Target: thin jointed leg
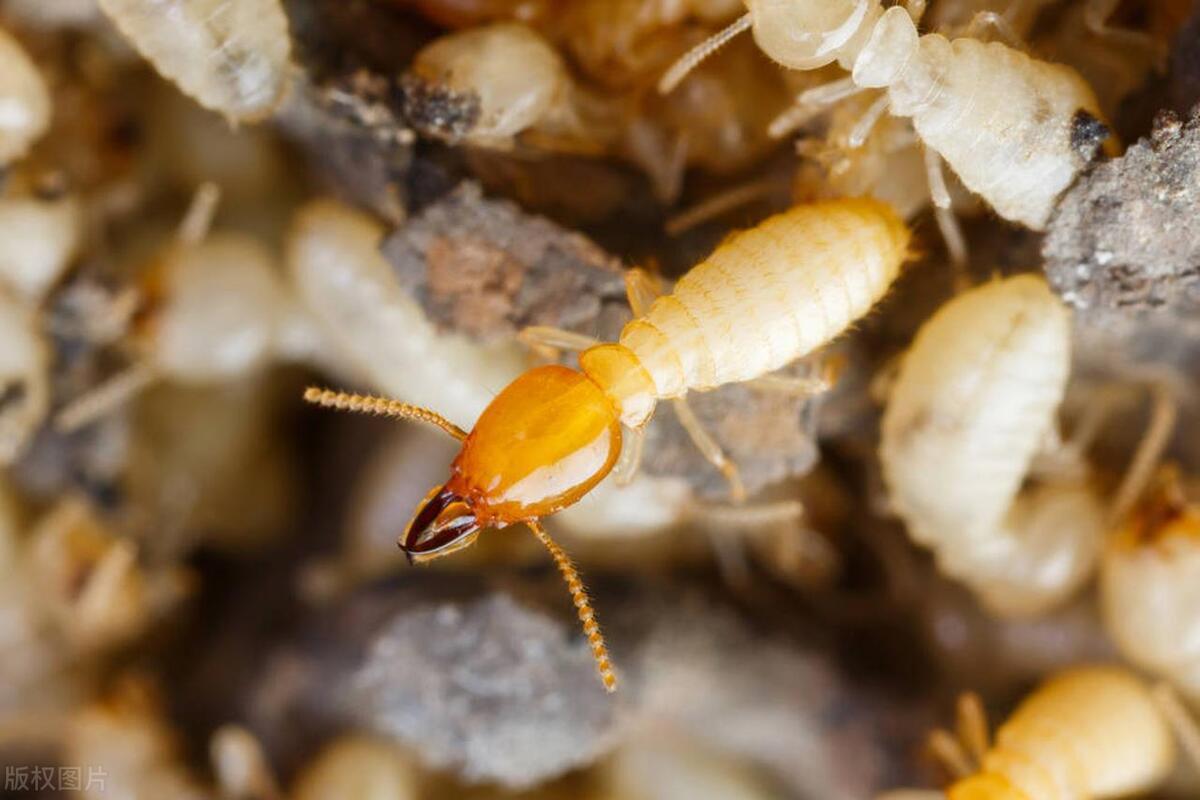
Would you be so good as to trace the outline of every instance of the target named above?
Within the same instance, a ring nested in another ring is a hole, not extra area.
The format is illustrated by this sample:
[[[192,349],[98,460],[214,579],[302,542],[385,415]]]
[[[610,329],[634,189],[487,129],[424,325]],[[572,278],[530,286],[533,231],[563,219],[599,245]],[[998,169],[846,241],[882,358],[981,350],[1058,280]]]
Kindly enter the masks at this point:
[[[523,344],[538,351],[551,351],[556,355],[558,351],[568,351],[575,352],[585,350],[600,343],[598,339],[571,331],[551,326],[529,326],[522,329],[517,335],[518,340]]]
[[[705,429],[683,397],[672,400],[678,420],[706,459],[724,474],[730,485],[733,503],[743,503],[746,498],[746,492],[736,465],[725,455],[720,446]]]

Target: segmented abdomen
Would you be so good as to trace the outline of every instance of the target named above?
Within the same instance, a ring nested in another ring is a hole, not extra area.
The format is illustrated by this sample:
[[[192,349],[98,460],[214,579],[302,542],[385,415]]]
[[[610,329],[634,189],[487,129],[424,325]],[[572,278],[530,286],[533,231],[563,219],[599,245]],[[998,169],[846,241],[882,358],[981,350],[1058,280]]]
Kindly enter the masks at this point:
[[[1002,777],[1009,784],[1037,800],[1100,800],[1145,792],[1163,780],[1174,761],[1174,741],[1151,694],[1139,679],[1123,669],[1112,667],[1085,667],[1072,670],[1051,680],[1026,699],[997,733],[996,743],[985,759],[983,773]],[[956,786],[948,794],[954,800],[968,793],[956,794]]]
[[[924,68],[911,70],[890,92],[895,113],[913,116],[914,125],[923,142],[941,155],[968,188],[983,197],[1001,216],[1035,229],[1043,229],[1062,191],[1069,185],[1086,162],[1083,156],[1090,143],[1072,141],[1081,109],[1096,119],[1100,116],[1094,93],[1075,71],[1062,65],[1041,62],[996,42],[984,43],[967,37],[950,42],[938,34],[922,36],[918,56]]]
[[[660,399],[758,377],[781,367],[830,341],[871,308],[897,275],[906,253],[910,232],[888,205],[867,198],[829,201],[800,206],[770,218],[754,228],[733,235],[677,283],[672,294],[658,299],[644,317],[630,322],[621,333],[620,343],[634,352],[653,379]]]
[[[1000,525],[1013,503],[1037,451],[1053,428],[1069,372],[1070,336],[1068,313],[1040,276],[1022,275],[975,288],[951,300],[923,325],[903,361],[883,416],[880,455],[891,503],[917,541],[936,550],[945,565],[965,570],[964,557],[1004,532]]]

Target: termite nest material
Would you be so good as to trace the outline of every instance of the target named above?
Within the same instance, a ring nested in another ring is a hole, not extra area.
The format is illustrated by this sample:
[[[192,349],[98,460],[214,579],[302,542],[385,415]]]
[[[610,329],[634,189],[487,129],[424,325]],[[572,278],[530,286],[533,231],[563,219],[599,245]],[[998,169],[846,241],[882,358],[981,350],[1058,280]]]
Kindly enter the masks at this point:
[[[1184,800],[1200,793],[1200,445],[1197,421],[1200,9],[1176,0],[0,0],[0,747],[5,795],[220,799],[535,800],[844,800]]]

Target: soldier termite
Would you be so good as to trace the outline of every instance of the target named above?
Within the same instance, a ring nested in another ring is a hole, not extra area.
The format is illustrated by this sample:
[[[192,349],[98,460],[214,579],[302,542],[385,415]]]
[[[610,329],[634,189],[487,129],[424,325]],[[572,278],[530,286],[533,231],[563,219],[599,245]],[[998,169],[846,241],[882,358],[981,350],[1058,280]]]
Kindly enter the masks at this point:
[[[1057,447],[1070,463],[1057,465],[1040,483],[1021,491],[1041,450],[1057,437],[1056,415],[1065,390],[1070,360],[1070,324],[1067,310],[1039,276],[1023,275],[983,285],[955,297],[922,326],[900,366],[883,418],[880,457],[892,507],[903,518],[913,539],[933,550],[943,571],[969,585],[992,610],[1008,614],[1037,614],[1066,598],[1091,574],[1104,532],[1106,510],[1091,485],[1075,448]]]
[[[49,126],[51,115],[51,101],[48,89],[41,75],[24,50],[12,35],[0,27],[0,169],[25,155],[32,143],[45,133]]]
[[[469,434],[433,411],[394,401],[310,388],[304,399],[323,406],[430,422],[464,443],[446,484],[429,492],[399,542],[412,562],[426,561],[468,547],[484,528],[525,522],[549,549],[569,585],[607,690],[615,690],[616,681],[586,593],[570,561],[538,521],[580,500],[613,469],[622,447],[622,423],[636,432],[646,424],[660,400],[673,399],[681,422],[710,461],[729,477],[736,500],[742,495],[736,469],[696,421],[683,397],[688,392],[761,377],[826,344],[868,311],[890,286],[907,255],[910,231],[888,206],[871,200],[841,200],[799,206],[729,238],[674,286],[674,291],[653,301],[645,283],[630,281],[630,301],[636,318],[625,326],[617,343],[598,343],[565,331],[541,330],[534,337],[551,345],[583,348],[579,371],[556,365],[533,368],[516,379],[486,408]]]
[[[1195,734],[1195,724],[1161,688],[1153,689],[1125,669],[1107,666],[1085,666],[1059,673],[1026,698],[998,731],[994,742],[990,742],[981,703],[975,695],[966,695],[960,700],[957,736],[941,729],[930,736],[930,748],[952,773],[956,781],[943,792],[906,790],[884,794],[878,800],[1101,800],[1152,791],[1164,781],[1176,762],[1175,731],[1184,747]]]
[[[1091,158],[1097,145],[1107,137],[1094,94],[1071,68],[1036,60],[1001,43],[962,38],[951,41],[938,33],[919,35],[914,20],[925,4],[913,2],[913,10],[895,6],[884,11],[879,0],[747,0],[748,14],[683,57],[660,81],[660,91],[671,91],[695,65],[740,32],[751,30],[762,52],[789,69],[809,70],[837,61],[852,75],[804,92],[799,99],[803,105],[825,106],[864,90],[884,90],[863,116],[862,128],[866,130],[885,112],[911,118],[918,136],[929,152],[930,187],[942,185],[940,158],[948,163],[967,188],[983,197],[1001,216],[1038,230],[1044,227],[1059,196]],[[943,193],[935,190],[934,199],[940,206],[947,201]]]
[[[280,0],[104,0],[99,0],[99,5],[138,50],[163,75],[205,107],[226,116],[231,122],[253,122],[270,115],[286,90],[290,58],[290,42],[287,20]]]

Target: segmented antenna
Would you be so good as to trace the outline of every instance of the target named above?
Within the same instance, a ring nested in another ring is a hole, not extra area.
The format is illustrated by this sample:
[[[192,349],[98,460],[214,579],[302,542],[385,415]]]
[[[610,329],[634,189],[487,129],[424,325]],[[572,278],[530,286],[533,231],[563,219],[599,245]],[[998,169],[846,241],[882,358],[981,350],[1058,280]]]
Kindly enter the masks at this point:
[[[319,406],[360,413],[404,419],[412,419],[435,425],[451,436],[461,441],[466,438],[467,433],[457,426],[434,411],[388,398],[343,392],[315,387],[308,387],[305,391],[303,397],[305,401]]]
[[[571,560],[538,522],[532,521],[527,524],[551,554],[570,591],[602,681],[607,692],[615,692],[617,683],[608,654],[605,643],[585,588]]]
[[[683,79],[702,62],[739,34],[751,28],[752,20],[750,13],[746,13],[724,29],[706,39],[686,53],[670,67],[660,80],[657,87],[660,94],[667,94],[674,90]]]

